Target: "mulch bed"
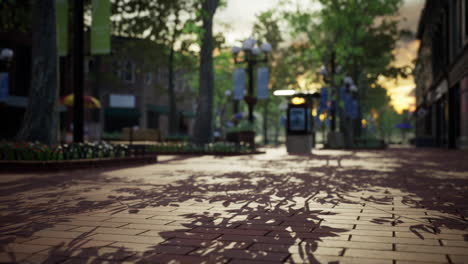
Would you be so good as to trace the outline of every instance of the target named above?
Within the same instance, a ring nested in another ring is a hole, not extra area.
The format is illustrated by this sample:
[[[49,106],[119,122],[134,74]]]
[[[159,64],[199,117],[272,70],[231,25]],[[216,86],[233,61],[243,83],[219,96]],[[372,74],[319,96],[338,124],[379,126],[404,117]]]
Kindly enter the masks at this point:
[[[137,165],[157,163],[157,156],[153,154],[150,155],[134,157],[112,158],[84,159],[52,161],[10,161],[0,160],[0,172],[26,172],[49,171],[57,171],[90,168],[97,168],[117,166],[122,166]]]

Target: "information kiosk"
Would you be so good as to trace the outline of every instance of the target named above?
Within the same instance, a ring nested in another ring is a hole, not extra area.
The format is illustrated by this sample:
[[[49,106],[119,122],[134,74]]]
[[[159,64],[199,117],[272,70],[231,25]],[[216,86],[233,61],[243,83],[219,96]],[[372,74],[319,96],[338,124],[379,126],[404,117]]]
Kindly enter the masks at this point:
[[[287,122],[286,126],[287,132],[286,142],[287,152],[290,153],[310,153],[313,146],[314,146],[313,133],[313,118],[311,110],[312,106],[311,98],[307,98],[306,96],[293,96],[288,106],[287,113]]]

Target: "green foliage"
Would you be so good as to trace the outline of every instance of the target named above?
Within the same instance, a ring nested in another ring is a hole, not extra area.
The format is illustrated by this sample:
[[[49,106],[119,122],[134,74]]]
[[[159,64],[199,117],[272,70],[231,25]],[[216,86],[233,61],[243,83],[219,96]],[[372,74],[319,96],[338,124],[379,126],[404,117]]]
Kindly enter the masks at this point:
[[[388,107],[384,109],[381,109],[379,113],[379,117],[377,123],[377,127],[379,131],[381,134],[381,138],[386,140],[387,142],[391,142],[392,135],[394,135],[397,130],[394,125],[396,125],[403,121],[403,119],[402,115],[398,114],[392,107]]]
[[[375,110],[379,112],[383,111],[383,110],[388,108],[390,101],[390,97],[386,89],[379,85],[376,85],[375,87],[367,89],[367,96],[368,100],[366,104],[367,109],[371,110]]]
[[[397,0],[368,1],[364,0],[318,0],[322,7],[318,12],[302,9],[296,11],[283,13],[285,19],[288,23],[290,32],[292,36],[305,42],[308,49],[307,56],[302,56],[301,59],[310,61],[308,70],[311,74],[305,75],[313,79],[317,72],[319,66],[324,65],[333,76],[334,83],[338,85],[344,76],[352,76],[359,89],[361,104],[366,105],[363,110],[368,111],[374,108],[372,96],[377,92],[382,93],[377,96],[382,104],[389,105],[381,90],[377,91],[369,88],[377,85],[379,76],[395,77],[400,76],[406,76],[410,73],[408,67],[397,68],[392,66],[394,58],[393,52],[397,40],[401,37],[408,36],[408,32],[399,30],[396,15],[403,1]],[[339,73],[330,71],[332,63],[343,67]]]
[[[280,44],[283,40],[282,33],[279,24],[279,18],[277,13],[273,10],[268,10],[257,15],[257,20],[254,24],[253,29],[253,34],[256,39],[261,43],[266,42],[271,43],[273,50],[277,50]]]
[[[120,132],[114,132],[110,133],[108,132],[104,132],[102,136],[103,139],[108,140],[120,140],[122,137],[122,133]]]
[[[255,125],[253,125],[247,120],[241,120],[238,125],[228,128],[227,131],[228,133],[231,132],[251,131],[255,131]]]
[[[188,142],[190,138],[188,135],[178,134],[174,134],[176,135],[167,135],[165,138],[166,141],[185,142]]]
[[[21,0],[23,1],[13,0],[0,0],[0,32],[21,32],[25,33],[31,31],[32,20],[31,13],[31,1]]]

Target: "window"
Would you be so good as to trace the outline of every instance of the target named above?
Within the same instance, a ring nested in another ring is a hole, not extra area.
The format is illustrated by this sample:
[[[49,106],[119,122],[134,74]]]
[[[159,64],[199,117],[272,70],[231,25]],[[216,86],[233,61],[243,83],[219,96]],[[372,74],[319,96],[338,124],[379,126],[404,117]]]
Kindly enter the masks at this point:
[[[84,73],[86,74],[93,73],[95,69],[94,68],[94,60],[90,58],[86,58],[84,64]]]
[[[153,73],[149,72],[147,74],[146,72],[145,79],[145,84],[147,85],[151,85],[153,77]]]
[[[176,91],[181,92],[185,91],[184,90],[184,81],[181,79],[177,79],[176,82],[176,86],[175,84]]]
[[[119,79],[123,78],[122,77],[122,72],[121,67],[122,69],[122,63],[119,61],[114,61],[113,64],[113,72],[115,77]]]
[[[122,79],[127,82],[132,83],[135,81],[135,65],[134,63],[130,61],[126,61],[123,68],[123,74]]]
[[[168,72],[167,68],[159,68],[158,73],[158,83],[162,85],[167,85],[168,81]]]

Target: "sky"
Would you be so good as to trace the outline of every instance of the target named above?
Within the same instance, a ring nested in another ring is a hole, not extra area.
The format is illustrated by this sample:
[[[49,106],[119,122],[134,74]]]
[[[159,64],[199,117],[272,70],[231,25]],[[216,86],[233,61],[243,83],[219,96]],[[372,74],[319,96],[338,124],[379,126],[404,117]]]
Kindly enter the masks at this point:
[[[226,8],[220,10],[216,13],[214,31],[218,32],[222,31],[226,38],[227,45],[240,45],[240,41],[250,36],[253,23],[255,22],[255,16],[262,12],[277,6],[280,0],[228,0]],[[382,84],[386,87],[392,99],[392,103],[397,111],[401,111],[404,109],[414,109],[415,105],[415,99],[412,91],[415,86],[412,77],[404,80],[382,80]],[[400,24],[401,28],[409,29],[416,32],[421,11],[425,1],[423,0],[406,0],[400,12],[401,20]],[[410,63],[415,59],[419,45],[417,40],[400,42],[395,52],[396,59],[395,64],[401,66]],[[315,8],[319,8],[319,6],[310,4],[310,0],[296,0],[302,7]],[[291,6],[294,10],[297,6]]]

